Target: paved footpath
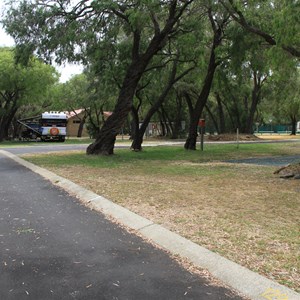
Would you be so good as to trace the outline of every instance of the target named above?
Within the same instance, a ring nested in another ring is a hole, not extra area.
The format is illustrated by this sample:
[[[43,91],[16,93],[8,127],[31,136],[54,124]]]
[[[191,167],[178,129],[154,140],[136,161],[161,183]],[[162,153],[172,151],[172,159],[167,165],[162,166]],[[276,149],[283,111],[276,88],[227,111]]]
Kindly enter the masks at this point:
[[[164,251],[160,250],[133,234],[129,233],[112,222],[108,221],[103,215],[84,206],[76,199],[33,172],[0,153],[0,299],[32,300],[61,299],[121,299],[136,300],[157,299],[201,299],[205,300],[220,299],[243,299],[228,288],[213,285],[204,277],[190,273],[169,257]]]

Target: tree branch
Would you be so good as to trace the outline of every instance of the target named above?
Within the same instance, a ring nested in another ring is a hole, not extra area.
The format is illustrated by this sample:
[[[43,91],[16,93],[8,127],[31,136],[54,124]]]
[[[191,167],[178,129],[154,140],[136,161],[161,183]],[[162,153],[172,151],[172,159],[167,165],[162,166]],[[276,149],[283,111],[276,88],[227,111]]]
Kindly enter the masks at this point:
[[[219,1],[228,12],[232,18],[246,30],[259,36],[263,38],[269,45],[273,46],[278,45],[278,44],[273,36],[265,32],[259,28],[254,26],[250,25],[245,18],[242,12],[234,5],[232,0],[229,0],[230,4],[230,7],[224,3],[226,2],[222,0]],[[289,53],[293,56],[296,57],[300,57],[300,51],[293,47],[292,46],[280,45],[282,49]]]

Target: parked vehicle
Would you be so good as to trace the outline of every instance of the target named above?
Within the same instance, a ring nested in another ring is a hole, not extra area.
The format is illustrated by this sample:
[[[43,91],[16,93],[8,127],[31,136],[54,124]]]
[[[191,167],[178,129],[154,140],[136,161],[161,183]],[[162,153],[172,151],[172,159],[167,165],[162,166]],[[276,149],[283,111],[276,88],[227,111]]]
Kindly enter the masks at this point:
[[[19,120],[17,121],[25,127],[21,134],[21,138],[26,139],[36,139],[40,138],[41,141],[55,141],[64,142],[67,134],[66,130],[67,122],[67,115],[63,112],[52,111],[48,112],[45,112],[38,116],[33,117]]]

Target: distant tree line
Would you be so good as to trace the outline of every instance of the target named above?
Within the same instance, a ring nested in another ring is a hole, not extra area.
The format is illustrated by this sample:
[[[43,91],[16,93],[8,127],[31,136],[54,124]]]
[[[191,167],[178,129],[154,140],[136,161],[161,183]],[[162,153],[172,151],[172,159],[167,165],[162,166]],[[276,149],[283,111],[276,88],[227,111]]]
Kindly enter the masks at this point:
[[[116,136],[126,127],[132,139],[132,149],[140,152],[146,130],[151,121],[161,123],[165,133],[172,138],[186,137],[185,149],[192,150],[196,149],[197,130],[199,118],[206,118],[211,129],[219,133],[234,132],[238,127],[240,132],[252,134],[256,124],[262,124],[271,119],[291,124],[295,134],[296,123],[300,118],[299,75],[299,52],[300,30],[299,26],[300,4],[296,0],[254,1],[230,0],[218,1],[208,0],[162,1],[158,0],[126,1],[57,1],[48,2],[40,1],[15,1],[7,10],[3,23],[6,30],[16,40],[16,47],[13,51],[15,66],[29,70],[31,61],[57,62],[70,61],[83,63],[85,67],[84,74],[75,77],[65,84],[59,84],[56,79],[46,81],[51,87],[42,89],[47,95],[38,96],[40,103],[30,96],[20,102],[14,115],[28,105],[49,105],[66,110],[85,109],[83,120],[97,139],[87,149],[87,154],[113,155]],[[1,121],[8,101],[3,96],[6,90],[1,85]],[[6,131],[2,136],[2,141],[7,135],[7,128],[14,118],[6,116],[5,126],[1,124],[0,137],[1,142],[1,130]],[[113,111],[108,119],[104,119],[104,111]],[[185,131],[182,127],[183,123],[188,124]]]

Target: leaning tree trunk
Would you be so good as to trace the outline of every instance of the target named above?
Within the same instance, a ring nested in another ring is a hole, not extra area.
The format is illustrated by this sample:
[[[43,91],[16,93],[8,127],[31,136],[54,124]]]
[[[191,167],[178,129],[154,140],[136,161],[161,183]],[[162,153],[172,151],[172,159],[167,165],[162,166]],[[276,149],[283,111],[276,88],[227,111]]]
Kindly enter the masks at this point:
[[[18,109],[19,108],[15,106],[16,101],[14,101],[13,106],[8,112],[4,113],[2,117],[0,119],[0,142],[4,141],[4,140],[8,139],[8,134],[10,125]]]
[[[135,136],[138,135],[139,125],[140,121],[139,120],[138,109],[140,109],[133,106],[132,105],[131,116],[132,114],[132,119],[130,125],[131,131],[130,135],[130,139],[134,140]]]
[[[211,53],[211,56],[210,61],[207,73],[202,90],[198,98],[190,120],[188,136],[184,146],[185,149],[190,150],[196,150],[197,132],[197,128],[199,119],[201,115],[207,101],[210,91],[214,75],[217,65],[215,59],[214,46]]]
[[[181,128],[182,114],[183,114],[182,109],[183,111],[182,97],[183,96],[178,94],[180,93],[176,93],[176,112],[173,129],[171,139],[177,139],[179,136],[179,132]]]
[[[253,75],[254,88],[253,86],[251,101],[251,105],[248,116],[246,126],[244,133],[251,134],[253,133],[253,129],[254,117],[257,107],[259,103],[260,99],[262,84],[266,79],[266,76],[262,81],[259,75],[258,75],[255,71]]]
[[[165,125],[166,132],[165,136],[168,137],[170,137],[173,132],[173,129],[172,122],[168,115],[164,109],[162,105],[161,110],[161,116],[163,121]]]
[[[87,116],[85,116],[80,120],[79,129],[78,127],[77,137],[80,138],[82,137],[82,133],[83,133],[84,126],[86,119]]]
[[[143,138],[147,128],[150,122],[152,117],[159,108],[163,102],[172,86],[172,84],[166,88],[155,103],[151,107],[147,113],[140,127],[137,127],[136,133],[134,137],[132,142],[131,149],[135,151],[141,151],[142,149]]]
[[[146,50],[142,55],[140,52],[141,33],[139,29],[137,29],[133,32],[132,61],[127,70],[119,95],[118,100],[112,115],[106,121],[100,131],[94,143],[91,144],[87,149],[87,154],[94,154],[109,155],[113,154],[114,146],[117,134],[119,133],[131,110],[133,102],[133,98],[138,84],[143,73],[155,54],[156,54],[166,45],[169,34],[173,31],[176,24],[180,19],[187,8],[193,1],[187,1],[181,5],[177,5],[177,1],[171,1],[167,19],[163,29],[160,28],[160,25],[154,15],[152,16],[152,20],[154,28],[154,34]]]
[[[214,114],[210,109],[208,104],[206,104],[205,107],[206,111],[207,111],[214,126],[214,127],[218,134],[220,134],[221,133],[219,127],[219,125],[216,118],[215,118]]]
[[[209,11],[209,16],[210,20],[214,33],[209,62],[207,72],[201,92],[198,98],[192,115],[190,121],[188,136],[184,146],[185,149],[190,150],[196,150],[197,132],[198,121],[207,102],[208,97],[210,93],[211,88],[214,76],[218,63],[216,60],[215,50],[221,44],[223,33],[223,27],[226,23],[225,19],[221,24],[217,24],[213,18],[210,9]]]
[[[297,129],[297,120],[295,115],[291,115],[290,117],[291,119],[292,128],[291,135],[296,135]]]
[[[173,64],[167,84],[163,90],[161,94],[155,103],[151,106],[144,119],[142,124],[141,124],[140,128],[137,128],[137,132],[135,136],[134,137],[131,147],[134,151],[141,151],[142,149],[143,138],[146,130],[151,120],[152,116],[156,113],[163,103],[168,95],[174,84],[177,82],[191,71],[194,67],[192,67],[184,71],[183,73],[176,77],[177,69],[177,61],[175,60]]]
[[[1,122],[0,124],[0,142],[3,142],[5,139],[5,132],[4,125],[3,127]]]
[[[132,101],[134,96],[135,90],[143,71],[140,66],[133,64],[127,73],[123,84],[120,92],[118,100],[112,115],[107,119],[96,138],[95,142],[89,145],[87,149],[87,154],[94,154],[109,155],[113,154],[114,146],[117,134],[119,133],[132,107]]]
[[[246,126],[244,131],[244,133],[249,134],[253,134],[253,130],[254,116],[256,111],[257,103],[256,105],[253,101],[252,105],[253,104],[250,109],[249,114],[247,120]],[[254,102],[258,102],[258,98],[257,100]]]
[[[225,116],[223,107],[222,102],[222,100],[219,94],[220,93],[215,93],[216,98],[217,102],[218,111],[219,121],[219,132],[220,134],[225,133]]]

